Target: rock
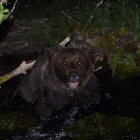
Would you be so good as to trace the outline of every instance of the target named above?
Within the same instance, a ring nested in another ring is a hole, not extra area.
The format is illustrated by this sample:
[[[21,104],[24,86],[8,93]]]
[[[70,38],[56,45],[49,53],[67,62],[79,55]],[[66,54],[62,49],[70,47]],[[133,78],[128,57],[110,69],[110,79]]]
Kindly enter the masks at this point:
[[[29,113],[15,112],[10,111],[10,112],[1,113],[0,116],[0,132],[3,132],[3,136],[5,133],[9,135],[24,134],[26,132],[28,132],[29,128],[36,126],[38,123],[37,119],[35,118],[30,114]]]
[[[107,115],[100,113],[96,113],[92,115],[91,115],[79,120],[79,121],[72,125],[66,130],[67,134],[67,135],[63,140],[67,139],[76,140],[95,140],[99,139],[103,140],[107,140],[111,139],[116,140],[132,139],[133,137],[137,138],[138,135],[139,137],[140,122],[136,119],[134,119],[130,117],[125,117],[117,115],[115,116]]]

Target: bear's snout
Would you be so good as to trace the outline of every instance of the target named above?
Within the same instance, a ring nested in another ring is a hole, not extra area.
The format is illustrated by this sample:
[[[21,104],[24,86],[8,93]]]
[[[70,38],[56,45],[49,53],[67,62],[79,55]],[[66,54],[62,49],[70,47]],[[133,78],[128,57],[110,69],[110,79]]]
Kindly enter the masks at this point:
[[[77,90],[77,89],[79,85],[79,75],[77,71],[73,71],[69,72],[67,86],[67,88],[72,91]]]
[[[79,80],[79,76],[78,72],[70,72],[69,75],[69,79],[68,77],[69,81],[70,82],[75,82]]]

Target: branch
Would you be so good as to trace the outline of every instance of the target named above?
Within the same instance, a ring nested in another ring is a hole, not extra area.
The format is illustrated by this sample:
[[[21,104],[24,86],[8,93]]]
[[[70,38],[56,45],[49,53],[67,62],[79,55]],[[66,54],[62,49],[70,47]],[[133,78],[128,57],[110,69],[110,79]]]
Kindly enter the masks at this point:
[[[88,20],[82,31],[78,34],[80,35],[77,35],[74,39],[68,46],[68,47],[73,44],[73,43],[79,36],[83,34],[88,25],[90,24],[91,20],[99,7],[103,4],[104,0],[101,0],[100,2],[96,4],[96,6]]]
[[[62,15],[63,14],[68,18],[74,22],[78,24],[79,24],[79,23],[70,17],[65,13],[62,11]]]
[[[94,68],[94,72],[96,72],[103,68],[101,65],[100,67],[99,67],[95,69]]]
[[[34,61],[30,63],[23,61],[18,68],[9,73],[4,75],[5,76],[0,77],[0,84],[2,84],[7,81],[20,74],[26,74],[26,70],[27,70],[31,69],[35,62],[36,61]]]
[[[99,7],[100,6],[103,4],[104,0],[102,0],[98,3],[97,4],[91,15],[88,20],[88,21],[84,27],[83,32],[82,30],[82,35],[89,24],[90,24],[91,20]]]
[[[66,44],[70,41],[70,37],[65,38],[61,43],[58,44],[61,46],[65,47]]]
[[[4,17],[0,24],[1,25],[4,20],[8,18],[11,13],[13,12],[18,1],[19,0],[16,0],[13,6],[13,7],[10,12],[6,15]]]
[[[23,61],[17,69],[16,67],[16,69],[9,73],[4,75],[5,76],[0,77],[0,85],[2,85],[2,84],[11,79],[14,77],[15,77],[20,74],[26,74],[26,71],[30,69],[32,69],[33,66],[35,62],[36,61],[32,60],[30,61],[26,61],[28,62]],[[62,41],[59,45],[64,47],[70,40],[70,38],[68,37]],[[1,89],[1,86],[0,87]]]

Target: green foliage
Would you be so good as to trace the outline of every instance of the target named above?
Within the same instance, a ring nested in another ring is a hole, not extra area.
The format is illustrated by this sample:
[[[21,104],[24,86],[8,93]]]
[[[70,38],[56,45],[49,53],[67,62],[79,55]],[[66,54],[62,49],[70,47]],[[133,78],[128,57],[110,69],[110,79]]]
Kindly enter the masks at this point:
[[[46,18],[55,20],[56,24],[56,28],[63,29],[70,26],[75,24],[75,22],[74,22],[67,17],[68,16],[70,17],[81,24],[85,25],[91,15],[91,14],[95,8],[96,4],[100,1],[96,0],[94,2],[94,4],[92,0],[86,1],[82,0],[78,1],[65,0],[55,1],[50,1],[42,0],[40,3],[40,0],[35,0],[37,1],[30,1],[26,4],[24,3],[22,7],[22,8],[18,14],[19,19],[39,19]],[[131,0],[107,0],[106,2],[105,0],[101,7],[98,8],[96,12],[91,21],[91,24],[98,27],[105,28],[115,28],[120,29],[120,33],[125,33],[125,31],[126,27],[130,29],[134,33],[131,38],[135,40],[139,38],[140,34],[140,12],[139,8],[140,4],[138,0],[133,1]],[[62,14],[62,10],[66,15]]]
[[[61,29],[61,30],[65,29],[68,25],[70,25],[67,21],[65,17],[61,16],[60,15],[58,19],[57,19],[55,23],[55,27]]]
[[[139,58],[140,56],[140,50],[139,48],[136,52],[137,57]]]
[[[62,40],[69,36],[71,36],[71,34],[75,33],[79,33],[83,30],[84,26],[85,25],[78,24],[80,25],[76,25],[65,28],[62,32],[59,38],[59,40]]]
[[[121,53],[116,54],[113,59],[111,59],[108,63],[110,67],[113,71],[113,75],[116,80],[124,80],[128,78],[131,78],[136,76],[140,76],[140,68],[136,66],[135,60],[135,56],[131,53],[119,52]]]
[[[0,22],[5,19],[7,18],[6,15],[9,11],[9,9],[6,9],[4,8],[2,0],[0,0]]]
[[[123,27],[122,26],[119,30],[119,35],[125,34],[126,33],[126,29]]]
[[[138,6],[136,5],[135,4],[135,9],[134,22],[134,34],[133,39],[136,40],[140,37],[140,16],[139,18],[140,11]]]
[[[96,46],[95,47],[98,51],[102,51],[105,56],[108,56],[109,53],[112,52],[116,51],[116,47],[115,40],[110,36],[107,35],[103,36],[104,37],[98,39],[97,42]]]
[[[137,67],[136,66],[134,59],[134,55],[130,53],[121,52],[117,54],[116,53],[116,57],[115,55],[114,58],[109,61],[109,64],[112,69],[116,69],[119,64],[125,63],[129,65],[129,64],[133,66],[133,67]]]
[[[105,115],[101,113],[96,113],[92,115],[91,115],[79,120],[79,121],[72,125],[66,130],[67,134],[70,134],[72,140],[95,140],[99,139],[104,140],[110,139],[117,140],[124,140],[125,138],[130,139],[131,139],[131,137],[139,135],[140,123],[138,120],[132,118],[124,117],[118,115],[115,116]]]

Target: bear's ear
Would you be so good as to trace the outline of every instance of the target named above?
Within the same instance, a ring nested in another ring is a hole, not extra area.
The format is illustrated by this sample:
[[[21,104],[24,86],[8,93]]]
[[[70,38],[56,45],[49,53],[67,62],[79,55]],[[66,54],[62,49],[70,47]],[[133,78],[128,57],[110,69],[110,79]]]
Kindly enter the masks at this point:
[[[92,60],[93,58],[94,52],[94,48],[92,47],[94,46],[90,47],[83,49],[83,50],[87,56],[88,57]]]
[[[44,47],[44,52],[45,56],[49,56],[49,58],[52,58],[54,56],[55,52],[54,50],[47,47],[45,49]]]

